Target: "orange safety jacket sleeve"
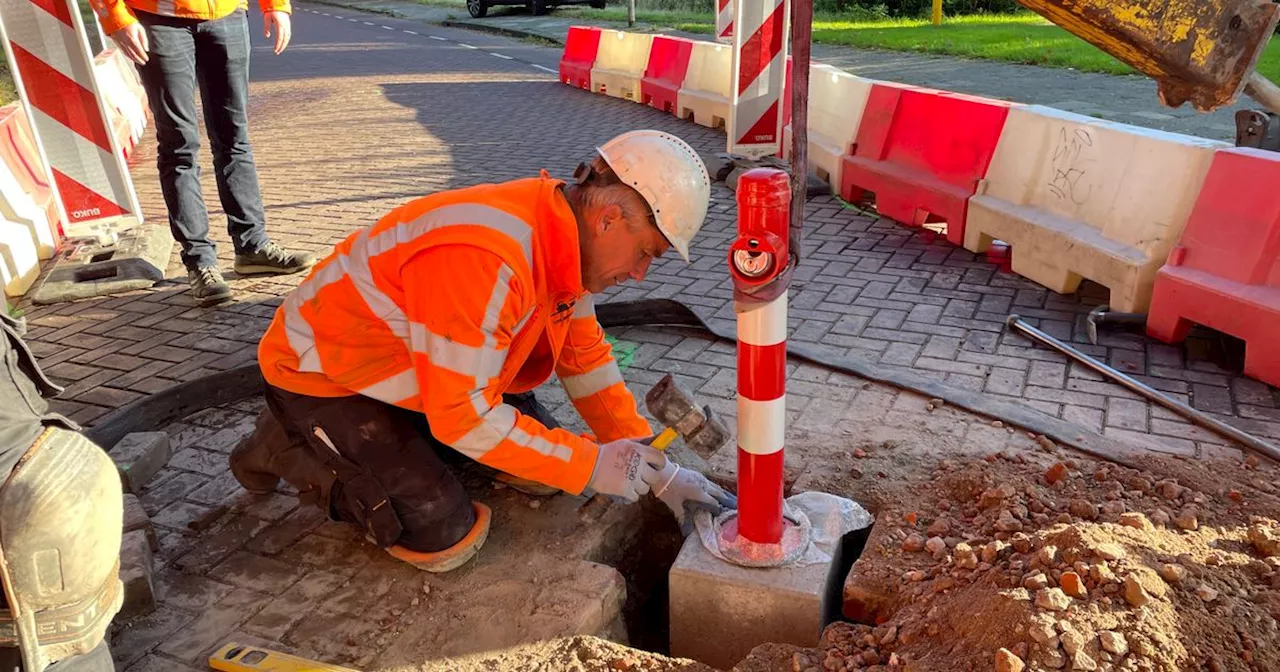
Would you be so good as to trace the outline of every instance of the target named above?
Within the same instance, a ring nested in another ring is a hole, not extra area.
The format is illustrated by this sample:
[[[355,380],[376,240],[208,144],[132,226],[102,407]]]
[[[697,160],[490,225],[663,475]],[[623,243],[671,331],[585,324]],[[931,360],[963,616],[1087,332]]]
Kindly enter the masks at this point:
[[[422,409],[436,439],[486,465],[512,475],[550,485],[578,495],[592,477],[599,449],[597,444],[564,429],[550,429],[502,401],[503,387],[498,381],[513,338],[531,317],[537,303],[534,288],[526,286],[496,253],[467,245],[449,245],[430,248],[407,262],[401,274],[410,335],[411,355],[419,385]]]
[[[137,22],[135,10],[159,14],[206,20],[221,18],[246,5],[246,0],[175,0],[170,4],[171,10],[161,11],[159,0],[90,0],[91,5],[98,17],[104,33],[111,35],[124,28]],[[259,7],[263,13],[274,11],[291,13],[291,0],[258,0]]]
[[[556,371],[566,392],[578,411],[601,444],[620,439],[637,439],[649,437],[653,433],[649,424],[638,412],[637,402],[624,381],[619,367],[612,354],[612,347],[605,339],[605,334],[596,317],[593,298],[588,294],[579,299],[576,304]]]

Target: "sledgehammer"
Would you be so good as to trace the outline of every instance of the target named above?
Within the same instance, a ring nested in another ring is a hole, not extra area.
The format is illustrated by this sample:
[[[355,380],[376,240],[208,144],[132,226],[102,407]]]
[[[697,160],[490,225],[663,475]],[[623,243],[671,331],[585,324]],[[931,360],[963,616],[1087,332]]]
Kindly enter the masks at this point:
[[[665,451],[678,435],[684,438],[686,446],[703,459],[708,458],[729,440],[730,435],[727,429],[714,415],[709,406],[699,407],[693,402],[692,398],[677,386],[672,376],[668,373],[645,395],[646,408],[665,428],[648,444],[656,449]],[[611,500],[605,496],[596,494],[579,508],[580,517],[585,521],[592,522],[600,517],[609,507]]]
[[[708,459],[729,440],[730,435],[726,427],[716,419],[709,405],[699,408],[687,394],[677,386],[672,376],[668,374],[650,389],[645,398],[646,407],[653,416],[667,428],[651,445],[664,450],[676,434],[683,437],[687,446],[700,457]]]

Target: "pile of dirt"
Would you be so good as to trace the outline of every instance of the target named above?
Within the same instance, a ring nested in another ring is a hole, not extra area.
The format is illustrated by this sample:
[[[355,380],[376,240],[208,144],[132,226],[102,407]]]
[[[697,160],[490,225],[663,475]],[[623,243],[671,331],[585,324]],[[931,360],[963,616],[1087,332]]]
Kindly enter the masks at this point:
[[[932,472],[877,482],[877,526],[845,586],[845,615],[860,624],[842,623],[829,627],[818,650],[798,653],[793,666],[799,672],[851,670],[1160,670],[1280,670],[1280,527],[1275,472],[1252,459],[1242,464],[1146,458],[1135,468],[1063,455],[1050,445],[1044,451],[989,455],[985,459],[941,460]],[[826,490],[855,497],[859,479],[826,479]],[[891,458],[892,447],[882,451],[859,449],[861,457]]]
[[[423,666],[423,672],[489,672],[499,670],[518,670],[530,672],[716,672],[712,667],[691,660],[671,658],[631,648],[617,643],[591,636],[576,636],[527,644],[507,650],[451,659]]]

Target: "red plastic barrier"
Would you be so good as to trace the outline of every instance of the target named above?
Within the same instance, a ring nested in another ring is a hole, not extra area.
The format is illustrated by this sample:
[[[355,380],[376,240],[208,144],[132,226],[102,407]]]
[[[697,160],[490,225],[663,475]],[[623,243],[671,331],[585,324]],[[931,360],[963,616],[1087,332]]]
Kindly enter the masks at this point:
[[[968,199],[974,195],[979,180],[984,177],[1001,134],[1011,104],[1005,102],[934,90],[877,82],[871,90],[851,155],[843,157],[842,198],[856,202],[868,191],[875,193],[878,212],[909,226],[920,227],[932,222],[946,222],[946,237],[954,244],[963,244]]]
[[[601,37],[601,28],[577,26],[570,26],[559,68],[560,82],[589,91],[591,87],[591,70],[594,64]]]
[[[688,67],[693,45],[691,41],[679,38],[663,36],[655,36],[651,44],[647,66],[641,82],[641,102],[664,112],[674,113],[677,105],[677,93],[683,84]]]
[[[55,239],[55,247],[59,247],[65,223],[61,219],[49,180],[49,174],[36,145],[33,132],[22,106],[16,102],[0,108],[0,158],[10,169],[22,187],[40,209],[46,213],[49,221],[53,226],[52,233]]]
[[[1194,322],[1246,341],[1244,373],[1272,385],[1280,385],[1280,240],[1280,202],[1274,189],[1280,177],[1280,154],[1254,149],[1230,149],[1217,151],[1179,244],[1171,251],[1166,265],[1157,273],[1146,329],[1151,336],[1169,343],[1183,341]]]

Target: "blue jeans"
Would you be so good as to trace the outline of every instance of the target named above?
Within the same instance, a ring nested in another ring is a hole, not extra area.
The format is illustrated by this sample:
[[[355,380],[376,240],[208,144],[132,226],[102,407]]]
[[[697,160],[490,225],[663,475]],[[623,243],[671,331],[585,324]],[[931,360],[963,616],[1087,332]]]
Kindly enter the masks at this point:
[[[209,217],[201,191],[198,158],[200,139],[196,118],[195,87],[199,85],[206,131],[210,142],[219,197],[228,220],[228,231],[237,254],[254,253],[266,244],[265,219],[258,178],[248,134],[247,108],[250,43],[247,14],[241,10],[218,20],[193,20],[135,12],[147,33],[150,50],[148,64],[138,67],[155,121],[158,145],[157,163],[172,234],[182,247],[182,261],[188,270],[216,266],[216,247],[209,237]]]

